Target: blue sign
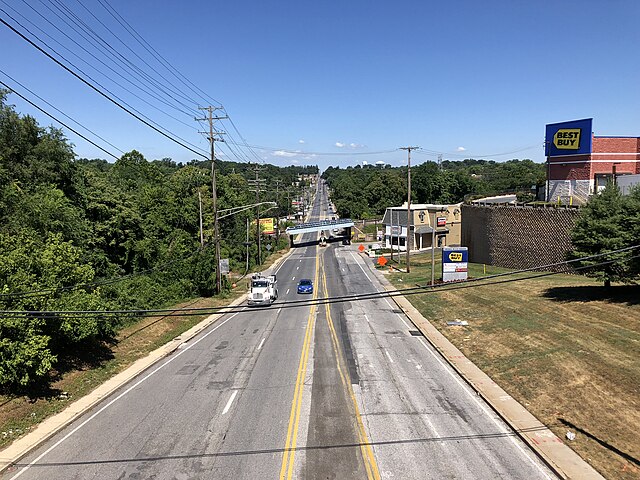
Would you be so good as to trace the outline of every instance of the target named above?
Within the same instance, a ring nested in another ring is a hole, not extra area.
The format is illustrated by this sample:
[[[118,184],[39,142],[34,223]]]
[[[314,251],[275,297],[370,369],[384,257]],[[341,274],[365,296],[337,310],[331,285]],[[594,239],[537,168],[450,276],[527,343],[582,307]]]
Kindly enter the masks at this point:
[[[442,263],[468,263],[468,247],[443,247],[442,256]]]
[[[545,156],[557,156],[583,154],[590,154],[592,151],[592,118],[578,120],[551,124],[546,124],[545,147]]]
[[[468,247],[443,247],[442,252],[442,278],[443,282],[460,281],[466,280],[468,275]]]

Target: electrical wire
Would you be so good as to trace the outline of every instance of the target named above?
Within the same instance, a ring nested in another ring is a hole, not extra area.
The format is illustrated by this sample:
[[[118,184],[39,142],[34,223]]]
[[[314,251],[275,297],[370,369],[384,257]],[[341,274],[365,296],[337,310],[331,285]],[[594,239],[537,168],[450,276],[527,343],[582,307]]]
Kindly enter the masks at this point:
[[[205,92],[200,89],[178,70],[174,67],[141,36],[106,0],[98,0],[105,10],[149,53],[177,79],[198,96],[196,90],[198,90],[204,95],[203,99],[208,99],[208,103],[213,103],[222,106],[220,102],[208,96]]]
[[[4,75],[12,81],[42,101],[61,114],[107,144],[122,154],[126,153],[90,129],[68,115],[53,105],[19,82],[0,69],[0,73]],[[78,135],[117,160],[118,158],[110,152],[92,142],[68,126],[35,105],[31,104],[35,107],[42,111],[53,119]],[[18,94],[13,88],[3,83],[8,88],[15,93],[23,98],[23,96]]]
[[[0,22],[6,26],[12,31],[61,67],[102,96],[147,126],[168,139],[197,155],[207,159],[206,155],[188,146],[188,142],[177,136],[172,136],[173,134],[166,133],[154,125],[155,123],[151,119],[145,120],[145,116],[121,100],[116,96],[120,102],[108,95],[70,68],[56,58],[34,42],[0,16]],[[24,28],[24,27],[11,16],[4,9],[0,8],[1,13],[2,12]],[[33,34],[29,30],[25,28],[32,36]],[[47,45],[46,43],[39,39],[43,44]],[[90,79],[94,82],[96,81],[87,76]],[[52,49],[56,54],[61,55],[58,53]],[[196,148],[200,148],[194,145],[191,145]],[[69,63],[76,68],[73,64]]]
[[[487,283],[477,283],[507,276],[512,276],[544,269],[603,257],[618,253],[622,253],[638,249],[640,245],[636,245],[616,250],[570,260],[487,276],[449,284],[439,284],[431,286],[423,286],[358,294],[319,298],[312,300],[299,300],[284,302],[276,302],[262,308],[294,308],[304,306],[319,305],[376,299],[418,294],[433,293],[476,287],[488,286],[539,278],[567,273],[569,270],[561,272],[557,271],[545,272],[534,275],[516,278],[510,278]],[[127,315],[150,316],[158,314],[166,314],[170,316],[183,316],[222,313],[235,313],[245,311],[247,307],[241,306],[225,306],[221,307],[210,307],[175,309],[101,310],[37,311],[0,311],[0,316],[7,318],[23,317],[27,316],[37,318],[81,318],[111,315]],[[640,258],[640,254],[625,258],[621,258],[600,262],[593,264],[573,267],[571,271],[579,271],[608,265],[637,258]]]
[[[15,94],[31,105],[35,108],[51,118],[89,143],[105,153],[110,156],[117,160],[119,157],[102,147],[85,136],[56,117],[37,105],[33,102],[18,92],[12,87],[0,80],[0,84],[4,85],[7,88]]]
[[[165,86],[173,88],[167,88],[171,93],[167,91],[162,87],[161,82],[157,81],[134,63],[112,47],[110,43],[104,42],[107,47],[138,71],[156,85],[159,89],[172,98],[177,102],[193,111],[196,115],[199,112],[195,109],[173,97],[172,93],[190,103],[196,105],[199,103],[195,100],[184,95],[177,86],[171,82],[142,58],[118,35],[114,32],[103,22],[80,0],[75,1],[90,14],[97,21],[121,44],[130,51],[157,75],[166,82]]]
[[[91,57],[109,70],[112,75],[107,75],[106,73],[89,62],[59,41],[19,12],[13,7],[9,6],[14,12],[68,52],[92,69],[131,95],[170,118],[190,128],[195,128],[192,124],[188,124],[153,104],[132,91],[128,88],[117,81],[112,77],[117,76],[142,92],[148,95],[157,101],[186,115],[191,115],[185,111],[168,102],[161,96],[155,94],[139,84],[134,82],[96,56],[80,43],[73,38],[44,15],[37,10],[25,0],[22,0],[27,6],[70,41]],[[63,22],[72,30],[78,34],[89,44],[93,46],[100,51],[93,40],[85,35],[72,25],[56,11],[41,1],[44,6]]]

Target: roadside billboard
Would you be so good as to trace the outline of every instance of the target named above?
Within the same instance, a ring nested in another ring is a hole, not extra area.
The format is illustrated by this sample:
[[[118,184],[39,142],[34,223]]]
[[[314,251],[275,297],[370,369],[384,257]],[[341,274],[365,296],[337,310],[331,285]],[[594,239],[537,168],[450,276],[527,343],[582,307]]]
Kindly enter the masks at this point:
[[[260,221],[260,228],[262,233],[265,234],[275,234],[275,222],[274,218],[261,218]],[[255,228],[255,220],[251,222],[254,228]]]
[[[545,145],[545,156],[556,156],[582,154],[590,154],[592,151],[592,118],[549,124],[546,125]]]
[[[467,279],[468,273],[468,247],[442,247],[442,262],[443,282],[459,281]]]

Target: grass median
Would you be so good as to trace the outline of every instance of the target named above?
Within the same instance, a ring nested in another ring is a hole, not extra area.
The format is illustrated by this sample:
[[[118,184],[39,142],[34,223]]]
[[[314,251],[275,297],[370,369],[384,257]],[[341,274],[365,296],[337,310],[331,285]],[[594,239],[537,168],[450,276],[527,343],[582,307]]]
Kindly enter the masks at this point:
[[[561,274],[535,279],[522,279],[525,274],[515,274],[521,281],[407,296],[414,306],[473,362],[559,436],[604,476],[611,479],[640,479],[640,444],[637,439],[640,426],[640,286],[615,285],[607,290],[598,282],[582,276]],[[411,274],[395,271],[387,276],[397,289],[427,284],[431,277],[431,255],[427,253],[411,257]],[[469,276],[475,278],[509,270],[469,263]],[[447,326],[447,321],[466,320],[469,326]],[[577,434],[575,441],[567,441],[565,435],[569,430]],[[441,278],[439,254],[436,259],[436,279]]]

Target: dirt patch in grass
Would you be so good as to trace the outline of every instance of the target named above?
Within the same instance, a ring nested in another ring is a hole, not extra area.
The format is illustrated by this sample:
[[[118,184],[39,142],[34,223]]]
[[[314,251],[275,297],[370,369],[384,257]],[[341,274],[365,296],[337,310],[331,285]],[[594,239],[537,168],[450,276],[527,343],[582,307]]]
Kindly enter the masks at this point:
[[[615,286],[607,290],[589,278],[572,275],[554,275],[548,277],[434,293],[411,295],[406,298],[469,358],[608,479],[640,479],[640,443],[637,438],[640,427],[640,286]],[[412,274],[394,273],[387,277],[398,288],[429,283],[431,273],[430,257],[420,256],[412,259]],[[479,277],[485,275],[485,266],[470,264],[470,276]],[[469,321],[469,327],[447,327],[445,322],[458,319]],[[568,442],[565,437],[568,430],[577,433],[576,441]],[[486,266],[486,274],[500,273],[506,270]]]

